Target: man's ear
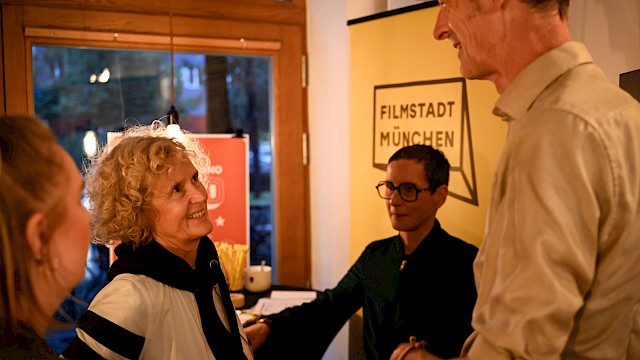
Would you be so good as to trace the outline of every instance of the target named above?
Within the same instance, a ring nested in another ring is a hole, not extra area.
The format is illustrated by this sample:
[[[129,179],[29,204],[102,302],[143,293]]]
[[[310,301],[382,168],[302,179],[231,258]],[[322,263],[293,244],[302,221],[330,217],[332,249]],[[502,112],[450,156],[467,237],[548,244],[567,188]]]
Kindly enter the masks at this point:
[[[434,193],[436,200],[437,208],[440,208],[446,201],[448,194],[448,186],[446,185],[442,185],[438,187]]]
[[[29,217],[26,223],[25,230],[25,234],[27,243],[33,255],[34,259],[39,260],[43,260],[43,238],[45,222],[44,214],[41,212],[36,212]]]

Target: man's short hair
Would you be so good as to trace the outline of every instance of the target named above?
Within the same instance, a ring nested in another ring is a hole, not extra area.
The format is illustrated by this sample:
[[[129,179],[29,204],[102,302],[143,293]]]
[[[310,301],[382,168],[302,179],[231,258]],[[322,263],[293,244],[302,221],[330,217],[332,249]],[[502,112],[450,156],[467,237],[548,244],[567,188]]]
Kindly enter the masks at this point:
[[[450,164],[449,163],[443,152],[428,145],[418,144],[404,147],[396,151],[389,159],[389,163],[399,159],[411,159],[424,164],[426,179],[429,185],[429,189],[431,193],[435,192],[441,185],[448,185],[449,181]]]
[[[548,10],[555,8],[559,11],[560,18],[565,19],[567,18],[570,0],[519,0],[522,2],[530,4],[533,7]]]

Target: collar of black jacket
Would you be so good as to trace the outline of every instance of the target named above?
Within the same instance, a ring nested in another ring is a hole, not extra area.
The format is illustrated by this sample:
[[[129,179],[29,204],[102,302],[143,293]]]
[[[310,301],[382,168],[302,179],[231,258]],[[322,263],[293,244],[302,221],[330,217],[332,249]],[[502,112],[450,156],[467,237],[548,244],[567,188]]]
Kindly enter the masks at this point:
[[[197,251],[196,266],[193,270],[186,261],[161,246],[157,241],[153,240],[149,243],[135,248],[131,245],[122,243],[116,247],[115,252],[118,258],[111,266],[108,273],[108,282],[118,275],[125,273],[144,275],[169,286],[179,289],[194,292],[203,286],[210,287],[225,279],[220,279],[221,271],[212,271],[214,267],[219,267],[219,259],[214,245],[208,237],[201,237]]]
[[[446,233],[441,227],[439,220],[435,219],[433,227],[429,233],[420,242],[411,255],[404,255],[404,246],[399,234],[397,238],[398,240],[394,245],[393,251],[396,252],[399,257],[404,258],[410,258],[415,256],[422,257],[429,253],[433,248],[441,246],[442,232]]]

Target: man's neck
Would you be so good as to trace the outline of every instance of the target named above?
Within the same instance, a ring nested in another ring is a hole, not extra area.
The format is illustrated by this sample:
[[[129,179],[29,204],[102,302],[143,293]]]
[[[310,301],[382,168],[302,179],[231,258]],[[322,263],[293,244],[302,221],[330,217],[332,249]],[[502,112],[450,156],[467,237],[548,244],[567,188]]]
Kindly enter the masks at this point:
[[[561,19],[557,13],[549,12],[540,12],[532,14],[526,3],[514,2],[508,14],[505,18],[505,22],[516,23],[506,26],[510,31],[504,34],[503,49],[510,55],[502,54],[501,58],[505,60],[504,64],[499,64],[500,71],[487,79],[495,83],[498,93],[502,94],[505,90],[517,76],[521,72],[530,64],[543,54],[571,40],[569,28],[566,19]]]
[[[434,226],[435,219],[424,226],[418,230],[414,231],[410,231],[406,232],[400,231],[400,236],[404,246],[404,254],[408,255],[412,254],[414,250],[418,247],[424,238],[430,233]]]

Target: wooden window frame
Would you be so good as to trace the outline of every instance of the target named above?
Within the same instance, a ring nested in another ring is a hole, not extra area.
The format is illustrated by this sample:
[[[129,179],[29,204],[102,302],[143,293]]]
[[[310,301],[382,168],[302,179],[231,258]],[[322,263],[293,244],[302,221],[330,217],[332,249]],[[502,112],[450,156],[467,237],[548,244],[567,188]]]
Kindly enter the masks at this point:
[[[30,50],[32,45],[56,45],[170,51],[170,6],[174,51],[192,51],[229,54],[269,56],[272,60],[274,91],[272,128],[274,161],[273,165],[274,211],[273,223],[276,237],[277,283],[294,286],[310,286],[310,263],[308,169],[306,162],[306,138],[307,128],[304,56],[306,44],[304,0],[281,2],[270,0],[205,0],[175,1],[171,6],[169,0],[115,0],[108,2],[77,0],[32,0],[12,1],[2,0],[2,35],[1,42],[3,53],[0,63],[3,75],[0,79],[0,99],[3,105],[0,110],[3,114],[22,113],[34,114]]]

